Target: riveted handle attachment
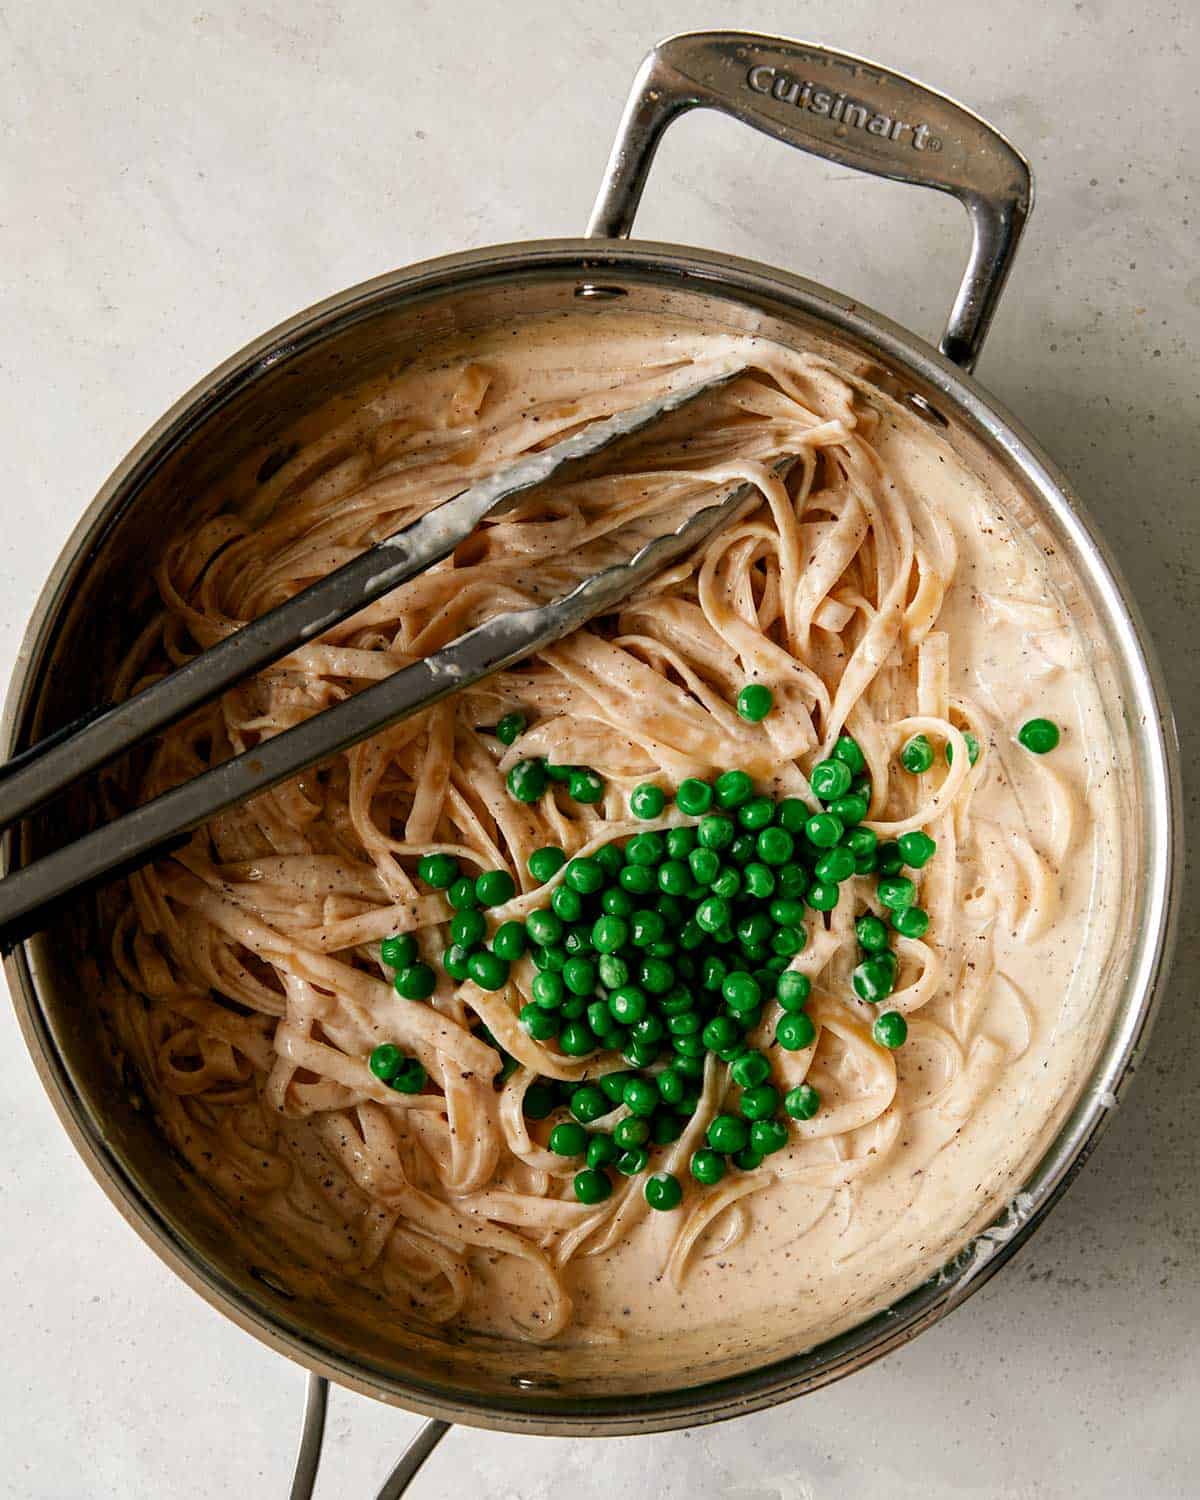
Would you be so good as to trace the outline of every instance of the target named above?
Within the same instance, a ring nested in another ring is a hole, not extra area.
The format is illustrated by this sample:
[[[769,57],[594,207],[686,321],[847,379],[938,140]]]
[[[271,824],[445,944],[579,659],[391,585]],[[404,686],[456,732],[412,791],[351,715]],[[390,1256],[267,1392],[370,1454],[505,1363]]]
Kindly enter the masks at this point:
[[[692,108],[715,108],[781,141],[834,162],[887,178],[951,193],[968,209],[973,235],[969,260],[939,348],[965,370],[974,368],[1033,202],[1032,174],[1026,161],[999,132],[963,106],[911,79],[871,62],[813,44],[741,32],[706,32],[677,35],[662,42],[646,57],[633,85],[588,228],[589,237],[628,237],[653,157],[667,125]]]

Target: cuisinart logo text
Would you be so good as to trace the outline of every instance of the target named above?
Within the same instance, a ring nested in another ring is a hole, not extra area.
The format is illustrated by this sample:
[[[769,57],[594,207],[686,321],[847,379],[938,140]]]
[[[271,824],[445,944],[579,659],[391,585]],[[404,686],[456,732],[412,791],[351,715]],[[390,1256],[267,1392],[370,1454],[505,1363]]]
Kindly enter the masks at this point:
[[[823,89],[810,81],[798,81],[772,66],[756,65],[748,70],[747,83],[752,90],[842,124],[897,142],[904,141],[917,151],[941,151],[942,142],[925,123],[912,124],[875,111],[843,94]]]

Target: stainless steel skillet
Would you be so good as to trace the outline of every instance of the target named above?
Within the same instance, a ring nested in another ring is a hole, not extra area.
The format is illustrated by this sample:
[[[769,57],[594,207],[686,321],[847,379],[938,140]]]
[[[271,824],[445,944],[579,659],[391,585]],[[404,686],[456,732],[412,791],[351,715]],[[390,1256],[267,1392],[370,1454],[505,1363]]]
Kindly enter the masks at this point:
[[[713,1363],[700,1341],[682,1339],[669,1371],[631,1381],[636,1348],[618,1374],[582,1357],[382,1326],[375,1309],[347,1300],[333,1307],[308,1294],[266,1253],[250,1253],[171,1155],[139,1105],[136,1083],[99,1041],[85,963],[64,928],[16,948],[6,963],[16,1008],[36,1066],[77,1148],[129,1222],[184,1279],[235,1321],[320,1376],[444,1420],[558,1435],[645,1432],[734,1416],[813,1389],[893,1349],[957,1305],[1030,1234],[1085,1159],[1138,1057],[1169,948],[1179,860],[1178,783],[1170,715],[1139,619],[1077,499],[1039,446],[970,377],[1031,203],[1028,167],[1010,145],[969,111],[888,69],[818,47],[735,32],[675,37],[651,53],[634,87],[587,237],[488,248],[399,270],[334,297],[270,332],[213,373],[158,423],[104,486],[55,566],[29,628],[7,700],[6,751],[10,755],[88,708],[150,601],[143,564],[212,478],[231,471],[269,473],[298,423],[336,395],[395,365],[429,342],[509,317],[569,310],[658,312],[819,350],[864,372],[927,419],[983,478],[1060,572],[1101,686],[1126,805],[1128,868],[1109,969],[1098,996],[1092,1067],[1063,1107],[1052,1141],[1023,1170],[1019,1193],[992,1224],[962,1226],[965,1246],[936,1279],[905,1291],[890,1307],[815,1349],[797,1351],[777,1329],[755,1328],[741,1353]],[[657,141],[674,116],[691,107],[714,107],[799,148],[880,175],[953,193],[966,205],[974,234],[968,267],[939,352],[884,318],[826,288],[760,264],[684,247],[626,241]],[[10,845],[9,864],[23,863],[78,831],[88,812],[83,801],[52,805]]]

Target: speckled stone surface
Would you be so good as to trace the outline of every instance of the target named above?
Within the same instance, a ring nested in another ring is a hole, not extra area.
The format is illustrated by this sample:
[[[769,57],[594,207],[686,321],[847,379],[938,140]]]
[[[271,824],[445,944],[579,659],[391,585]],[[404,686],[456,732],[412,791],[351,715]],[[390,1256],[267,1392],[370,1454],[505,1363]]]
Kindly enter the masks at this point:
[[[1195,260],[1198,15],[1192,4],[967,0],[722,3],[361,0],[15,2],[0,12],[0,414],[5,456],[0,534],[0,666],[5,674],[43,577],[103,476],[170,401],[249,337],[329,292],[398,264],[482,243],[581,231],[627,87],[643,49],[672,30],[731,24],[820,39],[917,74],[993,118],[1035,162],[1040,203],[979,374],[1049,445],[1092,508],[1134,588],[1164,658],[1192,771],[1200,700],[1200,507],[1195,493],[1200,276]],[[621,1495],[756,1500],[904,1500],[1183,1497],[1200,1493],[1200,1062],[1194,993],[1200,957],[1194,891],[1185,905],[1177,970],[1142,1075],[1077,1185],[1017,1260],[945,1324],[853,1380],[783,1408],[714,1428],[605,1445],[453,1432],[411,1492],[514,1500]],[[67,1145],[4,1007],[0,1028],[0,1494],[30,1500],[286,1495],[303,1376],[221,1319],[166,1271],[112,1210]],[[691,116],[667,138],[638,225],[643,235],[728,249],[834,283],[927,335],[936,335],[966,249],[958,205],[811,161],[715,117]],[[341,1392],[334,1396],[320,1497],[371,1496],[416,1420]]]

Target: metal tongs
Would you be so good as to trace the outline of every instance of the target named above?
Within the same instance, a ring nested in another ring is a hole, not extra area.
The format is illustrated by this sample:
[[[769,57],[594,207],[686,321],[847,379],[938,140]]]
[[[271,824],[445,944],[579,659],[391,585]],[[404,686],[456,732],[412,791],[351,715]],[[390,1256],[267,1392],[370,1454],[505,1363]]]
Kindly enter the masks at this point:
[[[728,485],[710,505],[690,515],[676,530],[653,538],[623,563],[607,567],[545,605],[497,615],[427,657],[182,784],[0,880],[0,946],[6,950],[45,924],[54,905],[73,891],[136,869],[186,842],[193,831],[228,808],[257,795],[486,676],[519,661],[620,602],[639,585],[742,513],[757,494],[753,484]],[[721,386],[743,372],[737,367],[597,422],[479,481],[116,707],[104,707],[40,741],[0,767],[0,829],[26,816],[79,779],[207,703],[248,675],[275,662],[447,556],[502,504]]]

